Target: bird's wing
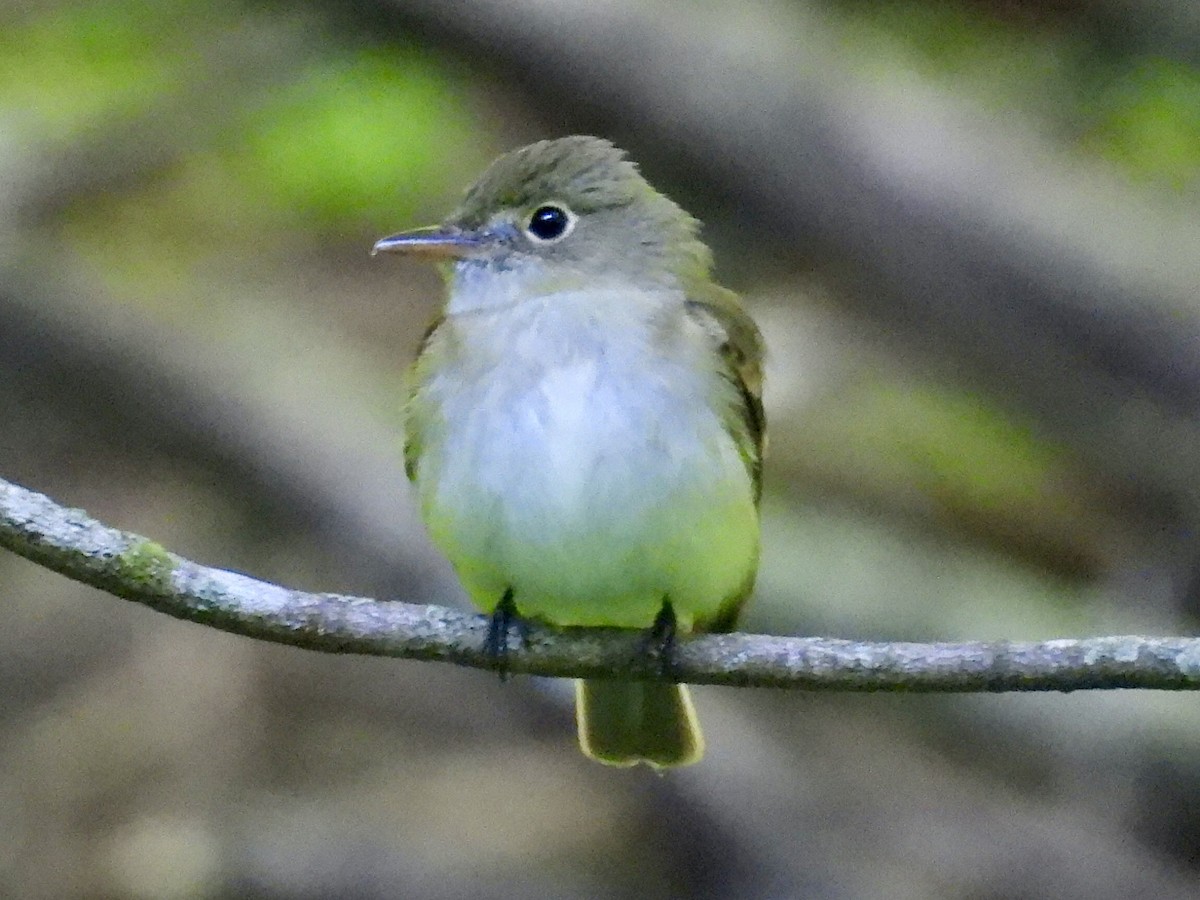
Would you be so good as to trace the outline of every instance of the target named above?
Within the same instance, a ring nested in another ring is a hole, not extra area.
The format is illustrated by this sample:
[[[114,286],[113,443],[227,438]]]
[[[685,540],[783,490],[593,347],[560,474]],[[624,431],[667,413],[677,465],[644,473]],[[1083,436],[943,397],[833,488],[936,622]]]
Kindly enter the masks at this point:
[[[426,330],[420,341],[416,358],[409,371],[405,405],[404,428],[405,433],[404,446],[404,460],[406,474],[410,481],[415,480],[417,465],[421,452],[421,436],[419,417],[412,414],[413,397],[420,386],[418,372],[424,355],[439,328],[445,321],[445,315],[438,315]]]
[[[763,341],[758,327],[742,306],[736,294],[709,281],[689,290],[685,306],[687,312],[709,335],[722,361],[721,375],[732,383],[741,401],[733,410],[733,431],[753,482],[756,502],[761,494],[761,473],[766,441],[765,419],[762,401],[762,379]]]

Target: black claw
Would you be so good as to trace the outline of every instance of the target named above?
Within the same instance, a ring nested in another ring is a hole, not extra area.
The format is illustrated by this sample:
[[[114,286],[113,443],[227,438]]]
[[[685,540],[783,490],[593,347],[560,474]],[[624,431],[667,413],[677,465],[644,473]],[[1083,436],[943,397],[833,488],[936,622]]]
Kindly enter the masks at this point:
[[[670,677],[674,671],[674,652],[677,630],[677,622],[673,607],[669,599],[664,599],[663,605],[645,636],[642,647],[644,656],[649,666],[656,667],[659,673],[665,677]]]
[[[527,628],[524,622],[518,617],[512,589],[508,588],[498,603],[491,616],[484,644],[484,652],[495,661],[501,682],[508,678],[507,660],[509,647],[509,631],[514,625],[522,642],[527,638]]]

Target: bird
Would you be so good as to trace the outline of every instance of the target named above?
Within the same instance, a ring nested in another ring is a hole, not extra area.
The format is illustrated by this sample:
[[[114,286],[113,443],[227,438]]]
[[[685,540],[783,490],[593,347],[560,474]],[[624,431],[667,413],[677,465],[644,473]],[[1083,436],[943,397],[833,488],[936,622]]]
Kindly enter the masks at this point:
[[[579,135],[539,141],[501,155],[487,168],[441,225],[397,233],[377,241],[372,250],[438,263],[447,287],[444,306],[426,333],[409,373],[404,410],[404,462],[432,542],[446,555],[469,596],[491,619],[487,646],[505,651],[509,624],[533,621],[557,627],[600,626],[642,630],[668,663],[676,635],[731,630],[754,585],[760,553],[759,507],[765,434],[762,394],[763,336],[736,294],[712,280],[712,253],[699,236],[699,221],[650,185],[627,155],[606,139]],[[705,746],[688,688],[671,680],[578,680],[575,713],[583,753],[607,765],[666,769],[698,762]]]

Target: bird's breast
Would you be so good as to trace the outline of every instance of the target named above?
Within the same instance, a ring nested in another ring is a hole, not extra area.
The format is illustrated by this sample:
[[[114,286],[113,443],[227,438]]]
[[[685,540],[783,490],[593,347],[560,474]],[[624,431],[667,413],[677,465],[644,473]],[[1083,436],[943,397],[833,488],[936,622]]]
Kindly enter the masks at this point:
[[[415,479],[430,531],[482,605],[497,591],[513,585],[520,609],[563,624],[647,625],[666,594],[680,591],[678,572],[693,569],[706,602],[719,603],[743,580],[757,550],[757,528],[748,472],[714,405],[713,368],[655,343],[652,334],[582,328],[557,336],[544,319],[524,332],[508,336],[507,353],[495,354],[493,343],[472,358],[470,340],[458,335],[466,365],[439,368],[418,386],[409,415],[422,431]],[[737,529],[736,549],[718,573],[705,574],[705,553],[716,559],[729,527]]]
[[[666,360],[631,362],[610,351],[556,360],[511,360],[498,365],[490,372],[441,384],[427,398],[438,407],[440,447],[429,446],[429,452],[439,454],[438,477],[441,491],[463,490],[478,498],[494,498],[502,504],[507,517],[532,527],[540,521],[559,530],[573,530],[607,517],[615,505],[626,522],[680,486],[690,471],[728,440],[690,375]]]

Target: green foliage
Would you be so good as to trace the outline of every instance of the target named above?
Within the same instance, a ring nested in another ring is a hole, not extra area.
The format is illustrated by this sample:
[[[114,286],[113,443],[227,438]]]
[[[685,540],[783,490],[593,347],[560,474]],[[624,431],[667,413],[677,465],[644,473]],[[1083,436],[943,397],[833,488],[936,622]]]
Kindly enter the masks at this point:
[[[866,389],[856,399],[855,412],[865,445],[877,448],[905,483],[919,485],[930,495],[945,503],[986,512],[1015,511],[1019,509],[1041,509],[1062,499],[1054,483],[1064,467],[1060,451],[1037,440],[1030,431],[1005,417],[1000,410],[977,397],[924,387],[880,383]]]
[[[3,23],[5,52],[0,55],[0,105],[21,111],[27,120],[23,124],[54,138],[69,137],[108,118],[131,116],[177,85],[186,66],[188,42],[186,38],[189,4],[167,0],[111,0],[104,2],[62,6],[20,21]]]
[[[0,109],[16,126],[16,137],[53,153],[60,147],[102,146],[129,124],[155,142],[146,157],[155,167],[133,160],[122,187],[81,197],[64,221],[66,241],[93,265],[110,289],[126,297],[186,296],[216,265],[227,271],[276,247],[294,255],[297,244],[366,239],[363,235],[413,225],[440,214],[495,150],[478,132],[465,81],[433,54],[406,47],[349,45],[314,12],[251,7],[232,0],[198,3],[175,0],[102,0],[26,11],[3,22],[5,51],[0,57]]]
[[[0,108],[16,112],[23,135],[54,144],[99,135],[141,117],[181,124],[172,167],[124,198],[102,198],[97,212],[108,225],[135,218],[155,241],[177,229],[189,255],[221,233],[234,240],[251,232],[261,237],[272,228],[311,228],[323,234],[370,222],[377,227],[397,227],[445,206],[445,194],[458,191],[484,163],[491,148],[477,138],[464,83],[432,54],[399,47],[352,48],[335,41],[318,45],[326,27],[319,19],[304,21],[304,38],[296,38],[295,16],[249,9],[225,0],[203,4],[141,0],[107,0],[98,3],[65,5],[5,23],[5,53],[0,56]],[[257,32],[268,55],[274,42],[290,40],[299,48],[271,78],[241,84],[222,64],[236,28],[239,54],[251,54]],[[135,214],[110,208],[131,201],[142,208]]]
[[[986,7],[947,0],[893,0],[874,4],[834,4],[842,10],[845,38],[851,57],[876,70],[881,77],[892,78],[906,70],[952,85],[956,92],[965,89],[993,107],[1006,109],[1016,106],[1045,108],[1070,102],[1072,68],[1079,58],[1077,41],[1051,29],[1030,28],[999,17]]]
[[[956,92],[966,88],[973,96],[997,109],[1016,110],[1079,142],[1080,149],[1112,161],[1134,178],[1178,189],[1193,189],[1200,181],[1200,68],[1190,62],[1145,55],[1135,47],[1124,47],[1090,28],[1087,15],[1045,11],[1026,18],[1001,18],[991,5],[948,0],[891,0],[873,4],[833,3],[841,12],[849,55],[889,79],[906,70],[945,84]]]
[[[864,376],[808,410],[804,436],[789,451],[802,457],[819,481],[831,481],[875,502],[885,497],[893,507],[954,522],[960,533],[986,537],[988,543],[1006,547],[1009,553],[1073,579],[1095,571],[1095,535],[1103,532],[1108,510],[1103,499],[1087,490],[1079,462],[1068,451],[1038,435],[987,397],[966,393],[929,381]]]
[[[409,223],[429,197],[457,190],[484,161],[473,149],[475,125],[467,110],[462,90],[430,56],[412,51],[392,49],[323,60],[243,117],[237,131],[238,142],[224,155],[245,191],[283,213],[305,215],[319,228],[329,228],[356,219],[397,225]]]
[[[1136,178],[1159,182],[1176,189],[1194,188],[1200,185],[1200,69],[1187,63],[1160,58],[1147,58],[1118,73],[1098,99],[1095,127],[1087,142],[1101,154],[1120,165]]]

